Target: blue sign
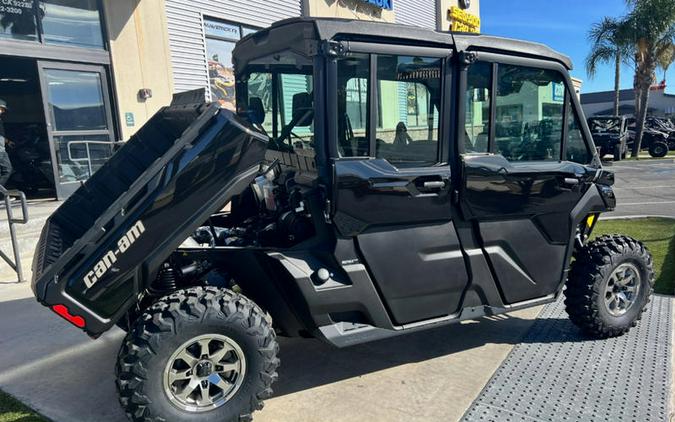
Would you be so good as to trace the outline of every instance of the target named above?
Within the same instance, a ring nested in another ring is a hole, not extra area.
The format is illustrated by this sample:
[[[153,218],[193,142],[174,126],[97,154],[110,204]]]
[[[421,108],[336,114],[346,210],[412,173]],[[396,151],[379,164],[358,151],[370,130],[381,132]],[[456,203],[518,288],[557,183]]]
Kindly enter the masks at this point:
[[[125,115],[126,126],[129,127],[131,127],[135,126],[135,119],[134,114],[130,112],[126,112]]]
[[[393,10],[393,0],[360,0],[362,1],[373,5],[379,8],[387,10]]]
[[[553,101],[562,102],[564,101],[565,91],[565,87],[564,83],[555,83],[555,82],[551,85],[553,85],[552,90],[552,97]]]

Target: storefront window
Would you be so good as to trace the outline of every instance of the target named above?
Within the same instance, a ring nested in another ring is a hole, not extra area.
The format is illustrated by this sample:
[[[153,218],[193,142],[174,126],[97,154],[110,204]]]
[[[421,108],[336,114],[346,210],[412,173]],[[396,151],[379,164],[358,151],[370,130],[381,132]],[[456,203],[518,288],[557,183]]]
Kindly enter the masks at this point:
[[[45,70],[48,87],[49,108],[53,118],[53,130],[60,131],[99,130],[107,129],[106,114],[102,90],[102,82],[99,73],[74,71],[55,69]]]
[[[37,28],[35,16],[34,0],[4,0],[0,2],[0,38],[6,38],[18,40],[37,41]]]
[[[206,48],[210,86],[211,100],[219,102],[223,108],[235,110],[235,81],[234,70],[232,62],[232,52],[237,41],[246,35],[255,31],[255,29],[249,28],[244,28],[237,24],[227,23],[211,19],[204,19],[204,30],[206,37]]]
[[[98,0],[42,0],[40,5],[45,43],[93,48],[104,48]]]

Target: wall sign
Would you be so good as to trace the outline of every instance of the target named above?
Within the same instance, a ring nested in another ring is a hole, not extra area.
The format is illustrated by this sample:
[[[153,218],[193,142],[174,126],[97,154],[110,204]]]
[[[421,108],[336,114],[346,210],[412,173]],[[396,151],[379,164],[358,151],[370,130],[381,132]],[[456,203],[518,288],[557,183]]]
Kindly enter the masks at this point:
[[[235,25],[217,21],[204,19],[204,29],[206,37],[213,37],[237,41],[241,38],[241,33],[239,25]]]
[[[463,32],[478,33],[480,26],[480,18],[458,7],[453,6],[448,11],[448,19],[451,23],[451,27],[450,30],[456,32]]]
[[[559,102],[563,102],[564,101],[565,91],[565,85],[562,83],[553,83],[552,86],[552,97],[553,101]]]
[[[125,119],[126,125],[127,127],[131,127],[135,126],[135,117],[133,113],[131,112],[126,112],[125,115]]]
[[[389,10],[393,10],[393,1],[395,0],[361,0],[362,2],[367,3],[382,9]]]

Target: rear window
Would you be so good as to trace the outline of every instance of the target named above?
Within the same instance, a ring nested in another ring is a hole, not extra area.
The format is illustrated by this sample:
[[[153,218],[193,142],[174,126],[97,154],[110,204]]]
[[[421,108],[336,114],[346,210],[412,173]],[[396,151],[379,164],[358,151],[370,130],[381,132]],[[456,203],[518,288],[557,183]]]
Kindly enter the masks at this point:
[[[590,130],[594,133],[619,133],[621,129],[621,121],[618,119],[590,119],[589,124]]]

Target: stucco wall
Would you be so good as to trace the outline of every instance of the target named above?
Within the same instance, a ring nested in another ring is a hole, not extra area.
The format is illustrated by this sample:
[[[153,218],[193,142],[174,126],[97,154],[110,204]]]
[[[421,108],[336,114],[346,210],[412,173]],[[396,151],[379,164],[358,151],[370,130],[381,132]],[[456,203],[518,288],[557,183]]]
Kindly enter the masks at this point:
[[[125,141],[131,136],[160,108],[170,103],[173,90],[173,79],[168,41],[166,18],[163,0],[104,0],[106,23],[110,36],[110,46],[121,136]],[[138,93],[141,88],[152,89],[152,98],[145,100],[139,98]],[[133,113],[134,126],[127,126],[126,113]]]

